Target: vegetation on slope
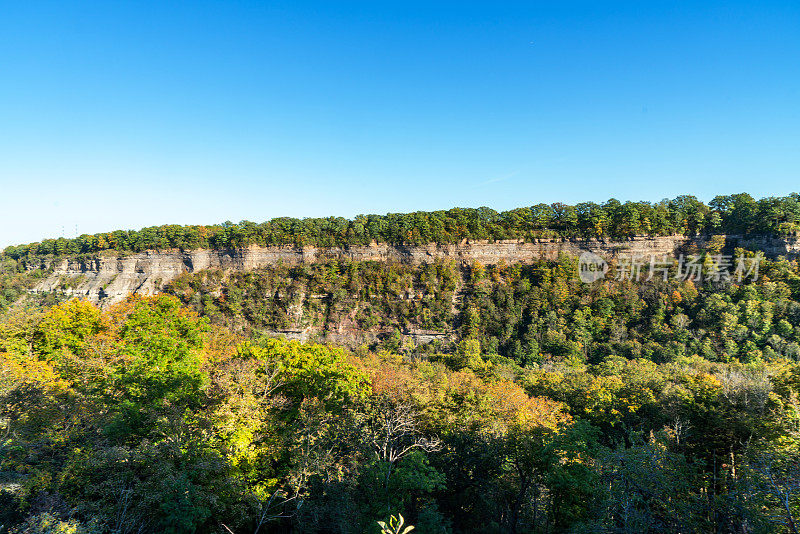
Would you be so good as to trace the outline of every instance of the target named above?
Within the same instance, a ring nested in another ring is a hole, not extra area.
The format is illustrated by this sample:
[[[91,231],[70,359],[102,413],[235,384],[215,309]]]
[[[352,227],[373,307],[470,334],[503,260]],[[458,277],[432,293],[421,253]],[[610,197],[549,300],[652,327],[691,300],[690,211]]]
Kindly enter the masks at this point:
[[[165,289],[214,322],[249,331],[299,330],[309,328],[323,340],[327,333],[352,332],[356,340],[359,333],[371,332],[385,339],[384,348],[409,352],[454,351],[444,340],[434,346],[403,347],[401,334],[422,330],[446,332],[457,342],[470,338],[479,344],[481,354],[508,359],[521,366],[542,365],[553,359],[595,364],[612,355],[666,362],[696,354],[711,361],[755,361],[780,357],[800,359],[800,272],[796,261],[762,260],[758,280],[707,280],[703,282],[657,278],[647,282],[616,278],[619,271],[613,261],[606,281],[586,285],[576,277],[577,259],[565,257],[557,261],[543,260],[530,264],[456,266],[452,261],[421,265],[369,262],[332,262],[298,266],[277,266],[246,273],[231,273],[227,278],[217,270],[179,277]]]
[[[30,270],[27,270],[20,261],[7,257],[0,257],[0,313],[5,311],[23,296],[29,296],[29,290],[33,288],[35,284],[48,274],[45,270],[39,268]],[[36,297],[43,304],[47,304],[52,305],[62,298],[56,294],[44,294]]]
[[[361,262],[331,262],[300,266],[276,265],[246,274],[209,271],[177,278],[162,296],[130,299],[103,311],[88,303],[49,295],[20,298],[43,273],[23,269],[24,256],[5,254],[0,265],[0,533],[47,533],[222,532],[380,533],[379,522],[401,515],[421,533],[695,532],[797,532],[800,509],[800,265],[782,258],[761,261],[758,279],[627,279],[613,260],[606,279],[588,285],[577,281],[575,257],[529,264],[463,265],[441,261],[426,265]],[[375,333],[380,341],[351,349],[268,338],[266,332],[310,328],[319,335],[350,331]],[[448,334],[429,344],[414,344],[400,333],[432,329]],[[704,264],[718,251],[699,252]],[[737,196],[731,211],[748,204]]]
[[[333,262],[298,265],[274,265],[258,271],[224,273],[217,270],[209,270],[194,274],[184,274],[174,280],[163,290],[176,296],[212,321],[261,330],[287,330],[314,327],[326,332],[361,330],[374,331],[420,329],[449,331],[454,321],[453,302],[461,274],[453,261],[420,265],[374,262]]]
[[[800,512],[800,405],[800,311],[797,262],[764,262],[759,280],[745,283],[605,280],[588,286],[576,283],[574,259],[530,265],[473,266],[462,273],[446,263],[414,267],[335,263],[235,275],[234,279],[188,278],[178,281],[174,291],[203,317],[172,296],[132,298],[103,312],[81,300],[33,309],[18,301],[0,319],[0,524],[17,532],[238,532],[380,533],[377,521],[399,514],[425,533],[631,532],[791,532]],[[337,299],[294,303],[332,326],[346,310],[368,302],[380,329],[419,324],[424,310],[451,303],[456,275],[463,278],[462,303],[451,318],[458,334],[453,344],[410,345],[395,338],[350,352],[336,347],[263,338],[258,328],[282,324],[282,299],[308,292],[343,292]],[[414,305],[399,306],[412,291]]]

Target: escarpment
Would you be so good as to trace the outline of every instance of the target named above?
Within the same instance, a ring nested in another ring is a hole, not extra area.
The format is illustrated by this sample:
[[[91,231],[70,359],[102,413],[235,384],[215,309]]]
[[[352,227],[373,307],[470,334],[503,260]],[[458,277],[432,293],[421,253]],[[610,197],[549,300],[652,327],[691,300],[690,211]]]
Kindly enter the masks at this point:
[[[65,258],[44,262],[53,271],[34,288],[36,292],[59,291],[105,305],[117,302],[132,294],[156,294],[167,284],[183,273],[195,273],[208,269],[228,271],[250,271],[278,264],[305,264],[329,261],[365,261],[419,264],[449,259],[464,264],[475,262],[488,265],[500,263],[524,263],[542,259],[555,259],[562,255],[577,255],[589,251],[609,259],[622,254],[672,256],[714,245],[731,253],[736,246],[761,251],[768,257],[786,256],[794,259],[800,252],[800,243],[797,238],[785,239],[764,237],[718,236],[687,237],[678,235],[653,237],[638,236],[624,241],[607,241],[591,239],[561,239],[537,240],[533,242],[505,241],[486,242],[465,240],[458,244],[401,245],[381,244],[324,248],[285,246],[260,247],[254,246],[238,249],[202,249],[190,251],[151,251],[120,256],[106,254],[90,258]],[[27,265],[34,269],[40,265]]]

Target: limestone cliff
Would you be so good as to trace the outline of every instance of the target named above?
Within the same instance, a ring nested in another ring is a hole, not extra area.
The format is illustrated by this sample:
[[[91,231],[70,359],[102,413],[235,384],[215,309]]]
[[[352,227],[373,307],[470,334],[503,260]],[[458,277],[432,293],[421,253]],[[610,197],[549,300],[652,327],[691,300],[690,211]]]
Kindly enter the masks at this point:
[[[450,259],[460,262],[478,261],[484,264],[527,262],[542,258],[555,259],[561,254],[576,255],[589,251],[608,257],[629,254],[675,255],[679,252],[707,246],[714,238],[709,237],[689,238],[682,236],[637,237],[624,241],[606,241],[590,239],[556,239],[531,242],[508,241],[488,242],[463,242],[459,244],[399,245],[379,244],[326,248],[283,246],[263,247],[255,246],[232,250],[150,251],[124,256],[100,256],[88,259],[67,258],[51,263],[52,273],[36,286],[36,292],[61,291],[104,304],[118,302],[130,294],[155,294],[167,283],[183,273],[193,273],[209,268],[240,271],[253,270],[277,263],[308,263],[335,260],[425,263],[440,259]],[[800,252],[800,242],[797,238],[783,239],[761,237],[721,236],[728,251],[738,247],[761,250],[769,257],[781,256],[796,257]]]

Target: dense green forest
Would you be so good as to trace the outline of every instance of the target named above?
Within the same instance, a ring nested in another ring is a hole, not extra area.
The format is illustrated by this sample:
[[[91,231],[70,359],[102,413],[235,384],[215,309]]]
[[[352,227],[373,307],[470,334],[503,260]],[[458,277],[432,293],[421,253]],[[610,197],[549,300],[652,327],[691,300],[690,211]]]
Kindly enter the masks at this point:
[[[423,329],[438,331],[450,331],[459,314],[453,302],[462,275],[455,263],[438,261],[430,264],[412,265],[399,263],[331,261],[333,262],[298,265],[274,265],[257,271],[225,273],[219,270],[209,270],[180,276],[165,287],[164,291],[176,295],[185,303],[214,322],[241,329],[273,331],[310,328],[327,332],[346,330],[372,331]]]
[[[656,278],[646,283],[616,277],[614,261],[607,281],[585,285],[576,277],[577,259],[565,256],[556,262],[542,260],[532,264],[458,265],[451,260],[419,265],[393,263],[336,261],[306,265],[276,265],[259,271],[226,273],[213,270],[179,277],[164,289],[213,322],[248,334],[307,329],[324,342],[326,333],[376,331],[380,340],[373,348],[418,352],[434,350],[452,352],[459,341],[469,339],[479,341],[481,354],[501,357],[523,367],[542,364],[552,358],[591,364],[613,355],[664,362],[695,354],[711,361],[747,361],[779,358],[800,359],[800,304],[800,278],[795,260],[762,260],[758,281],[738,284],[733,280],[699,282]],[[405,334],[420,331],[448,333],[430,346],[404,347]]]
[[[612,199],[602,204],[586,202],[572,206],[560,203],[550,205],[542,204],[499,213],[489,208],[468,209],[456,208],[446,211],[377,215],[360,215],[351,220],[339,217],[297,219],[283,217],[258,224],[250,221],[204,226],[165,225],[134,231],[118,231],[82,236],[72,239],[61,238],[6,248],[3,255],[16,259],[46,255],[91,254],[107,250],[122,252],[150,250],[244,247],[250,245],[310,245],[321,246],[364,245],[372,242],[397,244],[456,243],[463,239],[484,240],[552,238],[557,237],[624,238],[636,235],[722,234],[796,235],[800,228],[800,195],[794,193],[785,197],[768,197],[756,201],[747,193],[715,197],[708,205],[689,195],[658,202],[622,202]]]
[[[195,227],[170,226],[10,247],[0,258],[0,534],[267,533],[397,533],[399,516],[421,533],[797,533],[800,519],[800,267],[796,259],[763,259],[757,278],[623,277],[619,258],[611,260],[607,277],[590,285],[579,281],[577,258],[491,265],[440,260],[427,264],[333,261],[299,265],[278,264],[250,272],[205,271],[176,278],[156,297],[134,297],[105,309],[60,295],[28,292],[47,273],[29,261],[46,255],[268,244],[416,243],[557,236],[622,237],[639,234],[716,233],[788,235],[797,232],[800,196],[757,200],[736,194],[703,204],[689,196],[659,203],[618,203],[540,206],[500,213],[485,209],[336,219],[274,220],[266,223]],[[692,250],[709,269],[723,244],[712,239],[709,250]],[[303,332],[312,342],[287,341],[275,334]],[[733,257],[753,259],[757,251],[735,250]]]
[[[6,303],[0,324],[0,533],[134,533],[138,532],[293,533],[382,533],[378,522],[401,516],[421,533],[702,532],[759,533],[797,532],[800,515],[800,268],[796,260],[763,260],[757,280],[617,280],[614,261],[607,279],[586,285],[577,280],[575,257],[530,264],[466,265],[444,262],[422,265],[334,262],[233,273],[210,271],[180,277],[159,297],[134,297],[102,311],[90,303],[47,295],[24,296],[39,271],[26,272],[8,257],[0,278]],[[309,327],[324,341],[327,332],[375,332],[378,336],[347,349],[328,344],[288,341],[266,335],[276,330]],[[430,343],[414,343],[406,333],[421,329],[445,333]]]

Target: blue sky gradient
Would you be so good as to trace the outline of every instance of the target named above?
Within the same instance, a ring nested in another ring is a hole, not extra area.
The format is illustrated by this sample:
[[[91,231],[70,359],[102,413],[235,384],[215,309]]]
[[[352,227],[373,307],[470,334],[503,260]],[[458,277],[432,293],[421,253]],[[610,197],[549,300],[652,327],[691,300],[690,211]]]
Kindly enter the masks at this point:
[[[539,203],[620,200],[656,200],[688,193],[707,201],[715,195],[746,191],[757,197],[796,192],[800,167],[800,4],[796,2],[610,2],[438,3],[420,2],[30,2],[4,3],[0,17],[0,247],[45,238],[170,223],[195,224],[267,219],[278,216],[326,216],[487,206],[500,210]]]

